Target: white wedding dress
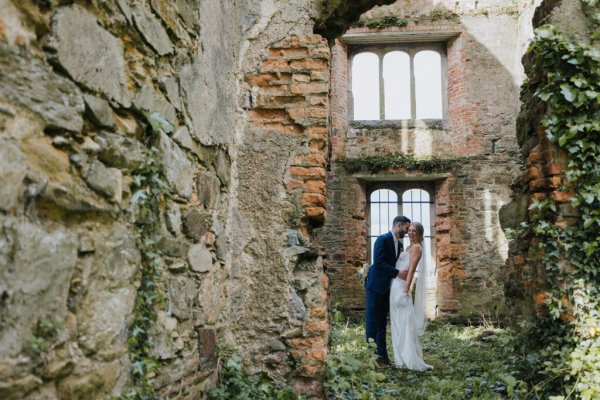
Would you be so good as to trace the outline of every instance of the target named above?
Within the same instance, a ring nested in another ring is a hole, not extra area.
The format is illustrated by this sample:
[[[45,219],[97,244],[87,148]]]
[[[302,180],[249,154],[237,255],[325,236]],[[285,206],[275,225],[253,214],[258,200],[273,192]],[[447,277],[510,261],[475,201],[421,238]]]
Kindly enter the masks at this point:
[[[425,327],[424,306],[425,291],[424,284],[425,268],[424,253],[417,269],[420,274],[417,284],[416,300],[417,312],[415,311],[410,294],[404,294],[405,281],[398,278],[393,279],[390,294],[390,311],[392,344],[395,366],[420,371],[432,370],[434,368],[424,362],[422,349],[419,338]],[[405,251],[400,254],[395,267],[400,271],[409,269],[409,253]]]

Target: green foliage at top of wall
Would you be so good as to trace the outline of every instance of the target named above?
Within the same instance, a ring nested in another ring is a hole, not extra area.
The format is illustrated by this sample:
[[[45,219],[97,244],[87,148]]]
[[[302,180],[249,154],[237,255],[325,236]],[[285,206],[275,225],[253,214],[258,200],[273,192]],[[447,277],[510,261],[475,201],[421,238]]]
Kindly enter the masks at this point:
[[[548,138],[555,147],[569,156],[564,173],[566,180],[561,190],[573,194],[570,205],[577,213],[566,227],[557,220],[557,214],[564,214],[564,207],[549,198],[533,203],[530,208],[534,216],[523,227],[516,240],[533,243],[528,259],[529,268],[537,278],[538,285],[545,280],[539,289],[546,291],[545,311],[534,320],[523,333],[523,349],[522,377],[531,385],[530,397],[560,399],[570,398],[591,399],[600,398],[600,154],[600,53],[595,49],[571,39],[548,24],[538,29],[529,51],[536,69],[541,72],[541,85],[536,94],[545,104],[545,114],[542,120]]]
[[[448,158],[443,158],[432,156],[428,157],[418,158],[413,155],[409,154],[392,153],[382,155],[364,156],[353,158],[346,158],[338,159],[337,162],[342,165],[347,172],[352,173],[375,173],[384,172],[390,170],[397,170],[401,169],[411,171],[417,171],[426,173],[435,172],[446,172],[455,169],[465,162],[465,158],[456,157]]]
[[[356,27],[366,27],[372,29],[383,29],[391,27],[405,27],[412,23],[415,25],[425,24],[444,20],[445,21],[449,21],[458,22],[460,18],[459,15],[449,10],[442,8],[434,8],[427,14],[418,16],[402,17],[394,15],[388,15],[380,16],[370,19],[360,19],[351,26]]]

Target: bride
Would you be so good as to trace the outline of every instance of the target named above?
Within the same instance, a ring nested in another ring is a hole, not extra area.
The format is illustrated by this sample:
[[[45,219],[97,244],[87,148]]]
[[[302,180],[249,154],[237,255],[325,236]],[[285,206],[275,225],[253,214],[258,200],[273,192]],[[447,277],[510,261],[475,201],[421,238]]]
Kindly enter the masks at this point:
[[[426,265],[423,247],[423,239],[424,229],[421,223],[412,222],[408,230],[410,244],[404,252],[399,255],[396,265],[397,270],[408,270],[406,281],[399,278],[393,279],[390,294],[390,309],[391,331],[394,359],[395,366],[421,371],[433,369],[431,365],[426,364],[423,359],[422,348],[420,344],[419,337],[423,332],[425,325],[425,317],[424,310]],[[409,290],[418,265],[419,274],[415,296],[415,305],[413,305]]]

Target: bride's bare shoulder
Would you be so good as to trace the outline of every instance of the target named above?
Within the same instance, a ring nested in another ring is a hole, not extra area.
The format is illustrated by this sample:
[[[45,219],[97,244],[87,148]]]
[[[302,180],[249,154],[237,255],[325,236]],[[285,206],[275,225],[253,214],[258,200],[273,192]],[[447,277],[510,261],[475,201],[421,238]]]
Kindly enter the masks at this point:
[[[418,254],[422,253],[422,246],[420,243],[416,243],[410,245],[407,250],[412,254],[414,253],[418,253]]]

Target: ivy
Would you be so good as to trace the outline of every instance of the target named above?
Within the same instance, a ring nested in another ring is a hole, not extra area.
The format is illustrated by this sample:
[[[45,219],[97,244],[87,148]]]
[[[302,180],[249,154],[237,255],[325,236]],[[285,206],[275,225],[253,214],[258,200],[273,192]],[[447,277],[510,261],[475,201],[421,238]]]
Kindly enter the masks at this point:
[[[144,400],[159,399],[152,385],[152,378],[157,374],[159,367],[159,362],[152,353],[153,343],[150,333],[156,319],[156,309],[164,300],[156,286],[155,280],[162,262],[161,255],[154,238],[159,229],[160,219],[160,211],[165,201],[171,194],[171,189],[166,180],[162,165],[159,158],[159,150],[152,146],[145,160],[133,174],[133,194],[130,203],[136,208],[137,214],[134,230],[136,245],[141,254],[141,282],[135,301],[133,322],[130,328],[127,342],[132,368],[133,387],[121,398],[126,399]],[[152,124],[153,129],[151,133],[155,134],[158,125]]]
[[[403,169],[411,171],[418,170],[425,173],[436,172],[446,172],[458,167],[465,161],[465,158],[453,157],[455,158],[442,158],[433,156],[422,158],[418,158],[413,155],[407,154],[392,153],[392,154],[369,156],[364,156],[353,158],[344,158],[336,160],[350,173],[376,173],[393,169]]]
[[[533,362],[523,362],[523,375],[531,384],[530,397],[559,399],[572,398],[591,399],[600,398],[600,247],[600,146],[600,53],[589,46],[577,44],[550,25],[537,28],[530,52],[545,78],[536,95],[545,103],[546,111],[542,121],[548,138],[558,151],[567,155],[568,162],[564,171],[565,181],[560,190],[572,194],[570,205],[576,210],[575,224],[564,224],[557,220],[560,205],[551,199],[534,202],[530,208],[532,216],[517,240],[531,240],[535,245],[529,261],[530,267],[545,279],[546,295],[545,312],[538,316],[524,334],[524,342],[531,351],[530,343],[539,349],[528,356]]]
[[[215,388],[209,391],[208,396],[209,400],[228,400],[232,399],[245,400],[305,400],[306,397],[297,393],[290,387],[277,385],[264,374],[257,377],[250,376],[243,370],[241,357],[236,353],[225,354],[221,354],[224,364],[222,368],[219,372],[219,385]]]

